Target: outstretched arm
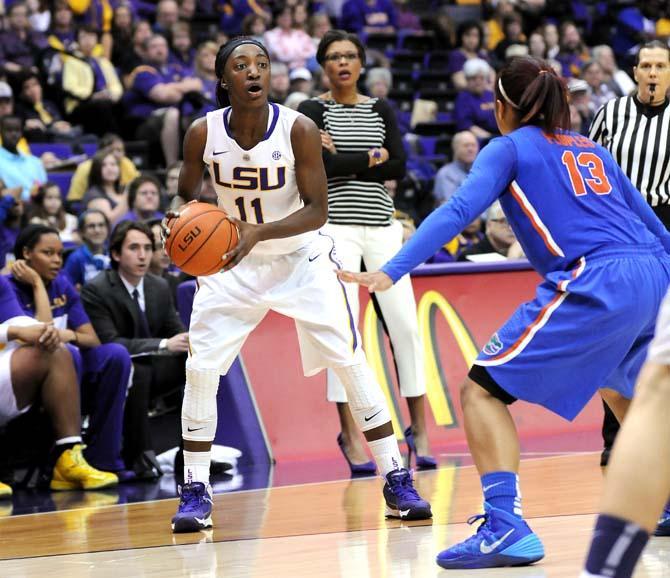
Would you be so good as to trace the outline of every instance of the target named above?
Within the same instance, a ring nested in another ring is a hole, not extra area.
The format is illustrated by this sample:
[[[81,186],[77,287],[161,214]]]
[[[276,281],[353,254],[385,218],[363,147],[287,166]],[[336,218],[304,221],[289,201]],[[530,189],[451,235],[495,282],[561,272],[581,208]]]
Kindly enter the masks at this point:
[[[236,225],[240,233],[239,244],[223,258],[230,259],[224,270],[234,267],[259,241],[295,236],[321,227],[327,221],[327,181],[321,154],[321,139],[319,131],[314,122],[305,117],[298,117],[294,123],[291,133],[291,141],[295,159],[295,167],[297,187],[304,206],[286,217],[277,221],[255,225],[229,217]]]

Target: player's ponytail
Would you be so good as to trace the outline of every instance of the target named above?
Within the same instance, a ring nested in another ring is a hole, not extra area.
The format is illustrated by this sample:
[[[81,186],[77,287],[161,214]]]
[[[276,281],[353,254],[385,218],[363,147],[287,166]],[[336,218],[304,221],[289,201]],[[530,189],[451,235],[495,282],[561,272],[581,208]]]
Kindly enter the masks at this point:
[[[519,57],[511,60],[499,73],[495,88],[497,98],[513,108],[518,113],[520,124],[525,125],[537,125],[545,131],[550,133],[560,129],[569,131],[570,125],[570,115],[566,88],[564,82],[545,61],[531,57]]]

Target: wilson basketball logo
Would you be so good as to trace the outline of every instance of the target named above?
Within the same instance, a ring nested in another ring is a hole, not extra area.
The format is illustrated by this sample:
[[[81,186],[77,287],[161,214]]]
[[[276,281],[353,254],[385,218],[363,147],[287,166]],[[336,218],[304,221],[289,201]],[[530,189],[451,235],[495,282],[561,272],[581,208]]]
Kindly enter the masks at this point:
[[[179,250],[185,251],[188,247],[201,233],[201,229],[197,225],[188,232],[178,246]]]

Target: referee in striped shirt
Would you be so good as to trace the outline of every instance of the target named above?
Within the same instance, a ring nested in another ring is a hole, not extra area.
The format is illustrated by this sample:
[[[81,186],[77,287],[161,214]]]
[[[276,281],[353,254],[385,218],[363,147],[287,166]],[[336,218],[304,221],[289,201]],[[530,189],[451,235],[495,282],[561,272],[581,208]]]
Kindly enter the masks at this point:
[[[624,172],[644,197],[666,228],[670,229],[670,102],[667,95],[670,84],[670,48],[659,41],[652,41],[642,46],[638,53],[634,70],[634,78],[637,84],[637,91],[631,95],[609,100],[597,113],[590,127],[589,137],[609,150]],[[620,426],[605,404],[605,417],[602,430],[605,447],[601,457],[601,465],[607,465],[610,450]]]

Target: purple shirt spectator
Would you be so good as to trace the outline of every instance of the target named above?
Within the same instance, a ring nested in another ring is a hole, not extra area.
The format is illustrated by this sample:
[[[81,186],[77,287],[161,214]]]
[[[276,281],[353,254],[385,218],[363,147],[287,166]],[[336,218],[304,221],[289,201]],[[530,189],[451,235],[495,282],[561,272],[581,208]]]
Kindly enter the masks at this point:
[[[458,93],[455,103],[454,114],[458,131],[468,130],[473,126],[477,126],[489,132],[496,134],[498,133],[494,110],[495,97],[492,91],[488,90],[479,95],[466,90]]]
[[[376,0],[371,4],[365,0],[348,0],[344,5],[342,11],[341,27],[346,30],[357,33],[363,31],[370,32],[374,32],[374,29],[380,29],[397,28],[396,12],[392,2],[388,0]]]
[[[149,94],[152,89],[159,84],[176,82],[181,81],[184,75],[176,66],[169,65],[159,68],[147,65],[142,65],[135,69],[134,76],[131,86],[124,96],[124,102],[129,116],[131,117],[147,119],[154,111],[167,106],[158,103],[150,99]]]
[[[464,52],[460,49],[455,49],[450,52],[449,57],[447,68],[447,73],[450,75],[463,70],[464,65],[468,58]],[[479,53],[478,57],[484,60],[488,61],[488,57],[485,51],[481,50]]]
[[[32,31],[28,32],[24,40],[14,31],[9,30],[0,34],[0,67],[4,67],[7,62],[11,62],[26,68],[35,67],[37,54],[47,47],[48,43],[46,37],[41,33]]]
[[[148,221],[156,219],[161,219],[164,217],[164,213],[157,211],[153,212],[150,216],[143,217],[137,214],[135,210],[130,210],[125,214],[118,219],[116,223],[117,224],[124,221],[135,221],[133,222],[142,221]]]
[[[3,276],[0,276],[0,323],[3,323],[10,319],[18,317],[24,316],[25,314],[16,298],[12,287],[7,278]]]

